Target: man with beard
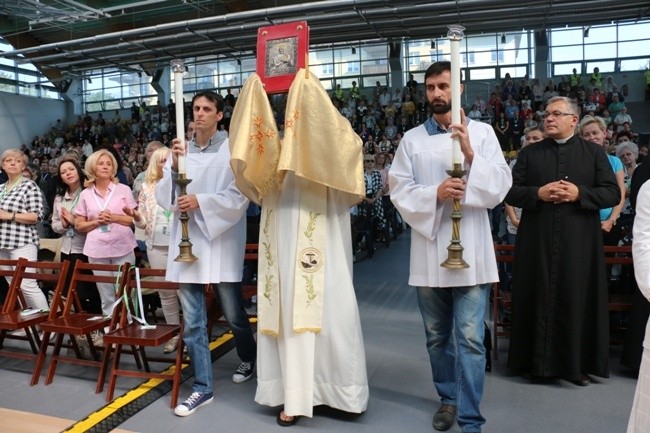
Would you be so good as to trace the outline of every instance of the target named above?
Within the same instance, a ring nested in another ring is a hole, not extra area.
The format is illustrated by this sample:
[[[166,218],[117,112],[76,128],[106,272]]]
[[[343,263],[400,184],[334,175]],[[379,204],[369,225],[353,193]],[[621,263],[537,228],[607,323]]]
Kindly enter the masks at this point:
[[[431,65],[425,75],[426,95],[433,115],[421,125],[406,132],[397,150],[389,174],[391,199],[404,219],[412,228],[409,284],[417,287],[417,297],[424,324],[434,383],[442,404],[433,417],[433,427],[437,430],[448,430],[457,418],[463,433],[480,432],[485,420],[478,409],[482,397],[485,372],[484,321],[489,284],[499,280],[487,211],[502,202],[512,183],[510,172],[493,129],[489,125],[466,118],[461,110],[461,124],[451,124],[451,75],[449,62],[438,62]],[[462,214],[461,237],[467,269],[449,269],[439,266],[447,259],[447,247],[452,237],[452,199],[460,199]],[[452,137],[458,137],[464,159],[463,167],[468,173],[463,179],[451,178],[446,174],[452,163]]]

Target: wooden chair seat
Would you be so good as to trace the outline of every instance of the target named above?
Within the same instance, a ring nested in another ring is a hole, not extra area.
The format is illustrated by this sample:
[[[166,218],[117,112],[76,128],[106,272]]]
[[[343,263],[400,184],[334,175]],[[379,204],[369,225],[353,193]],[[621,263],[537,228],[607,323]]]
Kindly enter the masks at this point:
[[[180,325],[158,324],[155,325],[155,329],[144,329],[138,324],[134,324],[124,328],[120,328],[110,332],[104,336],[104,343],[110,343],[132,345],[141,345],[149,347],[156,347],[164,344],[179,333]]]
[[[115,313],[111,325],[111,330],[103,336],[106,348],[103,360],[104,366],[101,370],[106,371],[110,360],[111,353],[114,349],[113,363],[110,372],[106,401],[112,401],[118,376],[168,380],[172,381],[171,408],[177,405],[183,359],[183,343],[182,338],[183,324],[158,324],[146,326],[135,320],[129,315],[142,310],[144,306],[139,304],[137,292],[138,283],[135,270],[129,270],[126,280],[123,301]],[[139,284],[140,289],[175,290],[180,289],[178,283],[168,282],[164,280],[166,269],[139,268],[140,279]],[[125,352],[124,346],[137,347],[137,352],[142,359],[145,371],[131,370],[120,366],[121,355]],[[145,351],[145,347],[157,347],[162,345],[178,335],[179,340],[175,356],[152,356]],[[149,362],[155,362],[173,364],[174,368],[170,371],[152,372],[149,366]]]
[[[76,314],[59,317],[49,320],[41,326],[42,331],[66,334],[88,334],[102,329],[110,325],[111,318],[88,313],[74,313]]]

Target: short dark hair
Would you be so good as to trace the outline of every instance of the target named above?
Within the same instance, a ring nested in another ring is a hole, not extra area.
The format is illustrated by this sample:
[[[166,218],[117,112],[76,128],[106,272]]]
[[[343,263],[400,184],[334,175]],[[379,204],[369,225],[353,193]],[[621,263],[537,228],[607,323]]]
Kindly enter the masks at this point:
[[[451,63],[448,61],[439,61],[431,64],[425,73],[424,80],[426,81],[428,77],[441,75],[444,71],[451,71]]]
[[[192,99],[191,107],[193,107],[194,101],[199,98],[203,97],[214,103],[217,110],[217,112],[223,112],[225,107],[225,103],[223,97],[217,93],[213,91],[202,91],[194,95]]]

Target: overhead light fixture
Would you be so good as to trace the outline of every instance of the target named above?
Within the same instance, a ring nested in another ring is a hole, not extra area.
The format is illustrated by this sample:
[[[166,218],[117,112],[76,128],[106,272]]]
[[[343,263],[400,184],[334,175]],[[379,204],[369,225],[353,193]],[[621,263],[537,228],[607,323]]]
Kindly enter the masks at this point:
[[[436,44],[435,40],[431,40],[431,49],[435,49],[436,48]]]
[[[236,62],[238,66],[241,66],[241,61],[240,59],[236,59]]]
[[[89,84],[93,83],[92,82],[91,78],[89,76],[87,79]]]
[[[504,33],[502,33],[501,38],[501,43],[504,44],[506,43],[506,34]]]
[[[356,54],[356,49],[355,47],[351,47],[351,54],[354,54],[352,55]]]
[[[589,37],[589,33],[590,29],[591,26],[587,26],[584,30],[583,34],[585,38]]]

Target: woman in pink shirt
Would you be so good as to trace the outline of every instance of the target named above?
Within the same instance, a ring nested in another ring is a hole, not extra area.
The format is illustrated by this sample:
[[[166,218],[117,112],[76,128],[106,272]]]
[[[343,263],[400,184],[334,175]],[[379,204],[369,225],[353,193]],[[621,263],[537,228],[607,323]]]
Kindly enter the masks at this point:
[[[137,207],[130,188],[118,182],[117,175],[117,160],[107,149],[102,149],[95,152],[86,160],[85,171],[88,178],[84,183],[85,189],[81,192],[77,206],[74,211],[76,227],[79,232],[86,233],[86,240],[83,251],[88,258],[90,263],[121,264],[125,262],[135,263],[134,249],[136,245],[136,240],[132,227],[134,219],[122,210],[126,207],[133,209]],[[104,315],[110,315],[115,301],[115,288],[113,284],[107,283],[98,283],[97,287],[99,292]]]

